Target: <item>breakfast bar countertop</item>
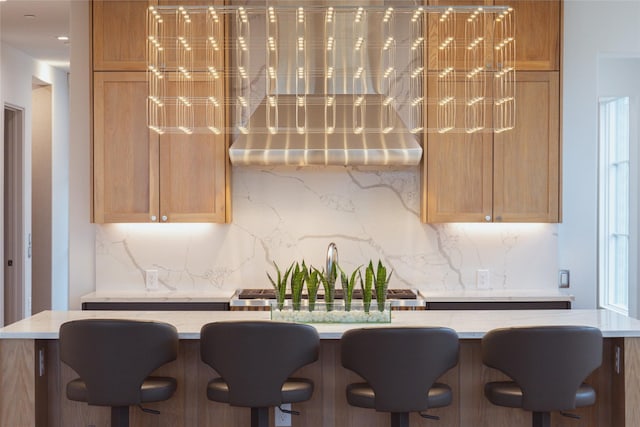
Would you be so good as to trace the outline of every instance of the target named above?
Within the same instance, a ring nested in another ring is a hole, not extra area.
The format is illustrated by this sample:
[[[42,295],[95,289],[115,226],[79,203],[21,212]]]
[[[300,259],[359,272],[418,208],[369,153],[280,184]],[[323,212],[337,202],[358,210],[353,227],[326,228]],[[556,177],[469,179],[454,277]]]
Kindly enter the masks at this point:
[[[600,309],[573,309],[569,310],[492,310],[477,311],[473,310],[429,311],[392,311],[392,323],[370,324],[347,323],[319,324],[312,324],[318,331],[322,339],[339,339],[346,330],[363,327],[389,327],[442,326],[454,328],[461,339],[479,339],[487,332],[496,328],[524,326],[563,325],[581,325],[598,327],[602,332],[604,337],[640,337],[640,321],[608,310]],[[88,311],[45,311],[0,329],[0,339],[57,339],[60,325],[71,320],[91,318],[109,318],[160,321],[172,324],[176,327],[181,339],[200,339],[200,328],[206,323],[218,321],[249,320],[269,320],[271,314],[266,311]]]

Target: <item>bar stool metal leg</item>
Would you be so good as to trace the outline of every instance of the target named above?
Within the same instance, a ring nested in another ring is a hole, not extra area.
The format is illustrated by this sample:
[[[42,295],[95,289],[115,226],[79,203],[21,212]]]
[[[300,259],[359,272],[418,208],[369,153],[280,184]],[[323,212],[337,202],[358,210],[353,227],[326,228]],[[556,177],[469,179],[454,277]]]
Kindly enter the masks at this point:
[[[533,412],[532,415],[532,427],[551,427],[551,414],[548,412]]]
[[[269,407],[262,407],[260,408],[251,408],[251,427],[269,427]]]
[[[120,406],[118,407],[111,407],[111,427],[129,427],[129,406]]]
[[[409,413],[392,413],[390,414],[391,420],[391,427],[409,427]]]

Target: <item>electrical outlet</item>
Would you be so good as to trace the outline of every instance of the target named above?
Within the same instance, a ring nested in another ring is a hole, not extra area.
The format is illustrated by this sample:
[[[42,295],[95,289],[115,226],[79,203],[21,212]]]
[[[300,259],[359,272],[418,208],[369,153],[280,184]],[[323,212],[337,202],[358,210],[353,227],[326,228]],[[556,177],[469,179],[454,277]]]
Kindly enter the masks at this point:
[[[149,290],[157,290],[158,288],[158,270],[152,269],[147,269],[149,270],[145,270],[145,281],[146,289]]]
[[[282,411],[276,406],[274,411],[275,417],[275,427],[289,427],[292,425],[291,414]],[[280,405],[283,409],[287,410],[291,410],[291,403],[284,403]]]
[[[489,274],[490,274],[489,270],[485,269],[480,269],[476,271],[476,285],[478,289],[489,289],[490,287],[490,278]]]

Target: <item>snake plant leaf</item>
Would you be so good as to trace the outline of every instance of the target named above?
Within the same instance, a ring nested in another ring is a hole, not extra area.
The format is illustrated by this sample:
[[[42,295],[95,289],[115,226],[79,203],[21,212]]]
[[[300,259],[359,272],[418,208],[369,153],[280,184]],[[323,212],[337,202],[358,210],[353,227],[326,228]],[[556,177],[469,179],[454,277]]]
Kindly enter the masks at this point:
[[[365,276],[364,285],[361,278],[361,284],[363,292],[363,301],[364,311],[368,313],[370,308],[372,297],[372,291],[374,280],[374,268],[371,260],[365,271]]]
[[[273,263],[276,269],[277,275],[277,280],[274,280],[268,272],[267,275],[269,279],[276,291],[276,298],[278,309],[282,309],[283,308],[286,295],[287,280],[293,268],[294,264],[292,263],[290,267],[285,271],[284,276],[275,261]]]
[[[376,298],[379,311],[384,311],[389,281],[393,272],[392,270],[388,277],[386,267],[382,263],[380,259],[377,266],[377,272],[375,276]]]
[[[362,266],[358,266],[352,273],[350,277],[340,268],[342,286],[344,293],[345,311],[350,311],[352,303],[353,293],[355,286],[356,278]]]
[[[300,308],[303,287],[306,274],[306,266],[304,266],[304,260],[302,268],[296,261],[295,267],[291,276],[292,305],[294,310],[299,310]]]
[[[320,282],[320,272],[314,267],[310,266],[306,280],[307,284],[308,297],[309,307],[309,311],[314,311],[317,294]]]

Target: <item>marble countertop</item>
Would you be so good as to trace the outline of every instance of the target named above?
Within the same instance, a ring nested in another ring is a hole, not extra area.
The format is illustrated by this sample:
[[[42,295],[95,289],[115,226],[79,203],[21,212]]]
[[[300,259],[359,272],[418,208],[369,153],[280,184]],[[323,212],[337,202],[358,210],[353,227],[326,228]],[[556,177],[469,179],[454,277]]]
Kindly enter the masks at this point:
[[[640,321],[608,310],[575,310],[557,310],[477,311],[472,310],[458,311],[393,311],[391,324],[314,324],[322,339],[339,339],[345,331],[355,328],[366,327],[379,327],[443,326],[452,328],[457,331],[461,339],[478,339],[491,329],[513,326],[554,325],[581,325],[599,327],[605,337],[640,337]],[[0,339],[57,339],[60,325],[66,321],[90,318],[110,318],[147,320],[167,322],[176,326],[181,339],[199,339],[199,333],[202,326],[210,322],[230,320],[268,320],[271,313],[263,311],[92,311],[45,311],[0,329]]]
[[[552,289],[471,289],[469,290],[439,290],[435,291],[421,290],[419,292],[422,297],[429,302],[534,302],[557,301],[573,301],[575,296],[563,293],[560,290]]]
[[[441,290],[435,291],[419,290],[419,294],[426,300],[432,302],[516,302],[563,301],[573,301],[574,297],[554,289],[528,289],[518,290],[490,289],[482,290],[475,289],[471,290]],[[96,291],[81,297],[81,302],[208,302],[229,302],[236,291],[235,289],[221,289],[207,292],[199,291],[164,291],[104,292]]]
[[[107,292],[96,291],[81,297],[81,303],[90,302],[225,302],[229,302],[236,289],[221,289],[219,290],[209,291],[205,292],[201,291],[148,291],[122,292],[123,291],[115,292],[111,291]]]

